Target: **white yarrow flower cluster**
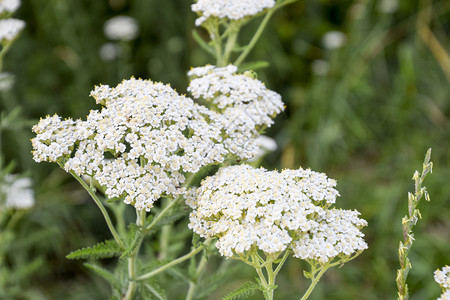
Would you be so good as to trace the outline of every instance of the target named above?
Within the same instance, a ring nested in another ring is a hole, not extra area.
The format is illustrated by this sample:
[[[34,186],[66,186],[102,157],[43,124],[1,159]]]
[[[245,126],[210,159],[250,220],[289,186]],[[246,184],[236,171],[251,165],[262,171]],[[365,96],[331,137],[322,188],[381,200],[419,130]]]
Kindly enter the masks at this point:
[[[22,31],[25,26],[25,22],[21,20],[12,18],[8,19],[6,19],[0,20],[0,41],[10,41],[17,37],[18,34]]]
[[[112,18],[105,22],[104,27],[104,32],[107,38],[114,40],[118,40],[129,41],[134,39],[138,36],[139,32],[139,27],[137,22],[134,18],[127,16],[117,16]]]
[[[189,227],[203,238],[218,238],[216,245],[221,255],[229,258],[234,255],[257,249],[269,254],[278,253],[288,249],[293,250],[295,255],[303,259],[312,259],[324,263],[339,255],[348,255],[367,248],[360,229],[367,225],[366,221],[358,218],[359,213],[355,211],[329,209],[339,194],[335,187],[336,181],[328,178],[325,174],[303,169],[276,171],[268,171],[262,168],[255,169],[247,165],[240,165],[220,169],[215,175],[204,179],[200,187],[190,192],[186,203],[193,208],[190,218]]]
[[[20,6],[21,5],[21,1],[19,0],[0,0],[0,14],[3,13],[7,12],[8,13],[12,13],[16,11]]]
[[[223,115],[225,123],[223,125],[229,138],[225,142],[226,147],[234,154],[242,158],[253,158],[257,153],[259,148],[255,140],[259,136],[259,132],[262,128],[269,127],[273,124],[273,117],[277,114],[284,110],[284,105],[279,94],[266,88],[262,82],[246,74],[236,74],[238,68],[233,65],[221,68],[210,65],[194,68],[187,74],[192,78],[188,89],[195,99],[201,98],[211,103],[215,108],[219,112]]]
[[[436,300],[450,300],[450,266],[446,266],[441,269],[440,271],[439,269],[435,271],[434,276],[435,281],[439,284],[443,291],[442,295]]]
[[[255,15],[267,8],[272,8],[275,4],[275,0],[199,0],[191,6],[192,11],[197,13],[200,17],[195,22],[196,26],[200,26],[204,21],[210,17],[225,18],[232,20],[238,20],[250,16]]]
[[[32,140],[34,160],[56,162],[64,166],[65,170],[74,172],[78,175],[89,175],[105,188],[105,194],[110,198],[122,197],[126,203],[134,205],[136,208],[150,210],[154,202],[164,194],[177,196],[184,191],[180,186],[185,181],[184,172],[196,173],[203,166],[223,161],[228,152],[220,142],[222,130],[218,125],[221,121],[214,122],[220,115],[194,103],[192,99],[180,95],[169,86],[151,81],[132,78],[124,81],[115,88],[104,85],[97,87],[91,93],[98,103],[105,107],[100,111],[92,110],[85,121],[68,119],[63,121],[59,116],[47,117],[34,126],[33,131],[38,135]]]

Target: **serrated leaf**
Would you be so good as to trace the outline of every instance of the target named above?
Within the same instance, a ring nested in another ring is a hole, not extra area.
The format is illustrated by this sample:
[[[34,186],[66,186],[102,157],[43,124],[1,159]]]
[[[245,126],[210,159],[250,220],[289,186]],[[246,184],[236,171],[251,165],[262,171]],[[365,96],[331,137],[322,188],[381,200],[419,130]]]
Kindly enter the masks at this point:
[[[108,281],[113,287],[115,289],[119,291],[121,290],[121,285],[120,283],[111,272],[95,264],[88,263],[84,263],[83,265]]]
[[[224,300],[232,300],[246,298],[254,294],[255,290],[259,290],[260,286],[257,284],[253,282],[246,282],[237,289],[229,293],[221,299]]]
[[[151,293],[152,298],[154,298],[160,300],[167,300],[166,292],[165,291],[157,282],[153,281],[150,283],[145,283],[144,286],[147,291]]]
[[[159,220],[155,225],[155,227],[163,227],[161,226],[172,224],[177,221],[183,217],[187,215],[187,211],[183,210],[175,210],[177,211],[173,211],[168,215]]]
[[[72,252],[65,257],[68,259],[86,259],[91,258],[89,259],[109,258],[119,256],[122,252],[120,248],[114,240],[107,240],[104,242],[98,243],[92,247],[88,247],[77,250]]]
[[[127,236],[127,246],[125,250],[120,257],[120,259],[122,259],[128,256],[135,250],[138,245],[140,241],[141,235],[142,233],[140,227],[133,223],[132,223],[128,226],[129,230]]]

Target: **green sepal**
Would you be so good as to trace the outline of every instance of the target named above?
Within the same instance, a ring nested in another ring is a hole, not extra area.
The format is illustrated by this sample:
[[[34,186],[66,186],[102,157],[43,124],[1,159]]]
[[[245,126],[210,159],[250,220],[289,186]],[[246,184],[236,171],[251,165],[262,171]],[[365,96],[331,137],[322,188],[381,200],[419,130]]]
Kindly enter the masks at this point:
[[[311,273],[312,272],[309,272],[305,270],[304,269],[303,274],[305,278],[312,278],[313,277]]]

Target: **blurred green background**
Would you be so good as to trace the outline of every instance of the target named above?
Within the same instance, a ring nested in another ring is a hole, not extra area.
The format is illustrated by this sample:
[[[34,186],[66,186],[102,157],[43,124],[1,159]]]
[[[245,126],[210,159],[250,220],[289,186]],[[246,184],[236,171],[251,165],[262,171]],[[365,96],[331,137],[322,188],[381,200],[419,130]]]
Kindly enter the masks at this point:
[[[271,89],[281,94],[287,108],[266,133],[278,142],[278,150],[266,156],[263,165],[271,169],[309,167],[337,179],[341,195],[336,206],[360,211],[370,225],[364,230],[369,247],[360,257],[342,267],[328,271],[309,299],[393,299],[397,297],[395,279],[398,266],[397,249],[401,234],[401,218],[407,213],[407,192],[413,190],[412,173],[421,169],[426,149],[432,148],[433,173],[425,181],[431,197],[431,203],[421,203],[422,218],[415,229],[415,241],[410,256],[413,266],[408,279],[412,299],[434,299],[441,293],[433,278],[433,271],[450,263],[450,57],[450,1],[361,0],[357,1],[300,0],[276,13],[248,60],[267,60],[271,66],[257,71],[259,77]],[[196,43],[192,37],[196,15],[190,11],[190,1],[122,0],[97,1],[83,0],[25,0],[14,17],[26,21],[26,27],[5,58],[3,71],[14,73],[16,80],[12,90],[1,93],[1,109],[4,115],[20,106],[20,119],[2,132],[2,152],[7,161],[16,161],[15,171],[33,176],[37,203],[21,220],[17,230],[17,240],[7,262],[12,265],[38,257],[41,264],[22,281],[18,276],[17,285],[24,294],[20,299],[107,299],[110,291],[106,282],[87,271],[79,261],[67,261],[64,256],[72,250],[99,242],[109,236],[98,209],[78,184],[55,165],[33,162],[31,153],[31,127],[40,117],[56,113],[64,117],[83,118],[96,106],[89,93],[98,83],[115,85],[130,75],[169,83],[181,93],[186,92],[188,68],[215,62]],[[99,49],[108,41],[103,32],[103,22],[116,15],[130,15],[138,21],[141,33],[135,41],[118,43],[121,53],[117,59],[103,60]],[[308,286],[301,272],[304,266],[298,259],[290,258],[277,281],[276,299],[299,299]],[[230,261],[230,270],[238,273],[206,299],[218,299],[243,282],[256,276],[250,268]],[[248,24],[239,38],[246,42],[261,20],[257,18]],[[328,32],[339,31],[340,41],[337,45],[323,38]],[[213,258],[211,265],[220,260]]]

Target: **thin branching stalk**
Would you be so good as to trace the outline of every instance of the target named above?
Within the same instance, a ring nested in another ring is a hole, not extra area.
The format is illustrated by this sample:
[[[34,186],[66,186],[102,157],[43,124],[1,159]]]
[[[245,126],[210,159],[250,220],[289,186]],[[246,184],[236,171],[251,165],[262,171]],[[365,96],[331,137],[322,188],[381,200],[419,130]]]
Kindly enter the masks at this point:
[[[171,262],[160,267],[152,271],[147,273],[140,276],[135,279],[137,281],[146,279],[156,275],[188,259],[192,257],[201,251],[201,250],[206,246],[202,245],[193,250],[189,253],[172,261]]]
[[[135,280],[136,274],[136,259],[138,255],[142,242],[145,236],[146,235],[142,234],[135,250],[133,251],[128,259],[128,275],[129,281],[127,290],[123,300],[128,300],[133,299],[136,290],[137,284]],[[136,224],[141,227],[144,225],[146,212],[145,210],[136,210]]]
[[[95,190],[86,184],[86,182],[78,175],[74,172],[73,171],[69,171],[70,174],[76,178],[79,183],[83,186],[97,205],[101,211],[109,229],[115,240],[121,249],[125,249],[125,247],[111,220],[111,219],[105,207],[95,193]],[[60,164],[61,168],[63,168],[64,167]]]
[[[197,286],[197,282],[199,278],[203,272],[207,263],[207,257],[204,253],[204,255],[202,255],[201,259],[198,265],[197,266],[196,272],[194,278],[194,279],[189,281],[189,287],[188,292],[186,296],[185,300],[190,300],[194,299],[196,286]]]
[[[245,48],[245,49],[235,61],[233,64],[238,67],[244,60],[256,44],[256,43],[262,34],[271,17],[276,10],[286,5],[294,2],[298,0],[288,0],[286,1],[282,1],[275,6],[271,9],[268,12],[265,16],[249,43]]]
[[[408,192],[408,214],[402,218],[403,237],[403,241],[400,241],[398,250],[400,267],[397,271],[397,276],[396,280],[398,289],[398,300],[404,300],[409,299],[409,295],[408,286],[406,282],[409,271],[411,268],[411,263],[408,255],[414,240],[414,235],[412,231],[413,228],[421,217],[420,211],[417,208],[419,202],[424,195],[427,201],[431,201],[425,187],[421,186],[427,174],[432,171],[433,164],[430,160],[431,154],[431,149],[428,149],[425,158],[421,174],[416,170],[412,178],[415,183],[415,189],[414,194]]]

